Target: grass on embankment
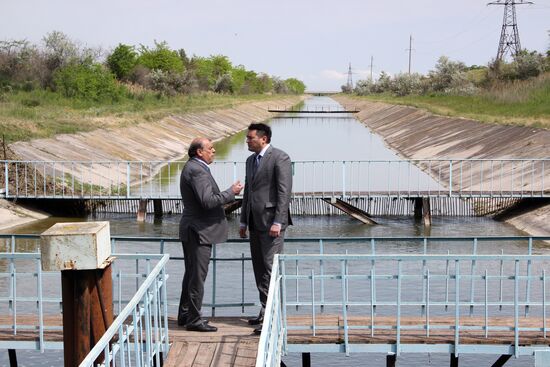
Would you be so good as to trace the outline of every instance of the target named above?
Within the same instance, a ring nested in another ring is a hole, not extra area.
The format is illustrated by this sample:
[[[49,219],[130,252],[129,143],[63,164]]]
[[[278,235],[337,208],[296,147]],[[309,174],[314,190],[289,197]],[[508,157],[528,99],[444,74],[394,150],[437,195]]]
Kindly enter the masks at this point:
[[[122,127],[144,122],[157,121],[171,114],[179,114],[231,107],[244,102],[264,101],[284,96],[257,95],[235,96],[211,93],[159,98],[153,93],[143,93],[135,97],[122,97],[117,103],[108,103],[88,102],[65,98],[56,93],[42,90],[28,92],[21,91],[3,95],[0,101],[0,140],[5,136],[6,144],[29,139],[52,137],[57,134],[90,131],[100,128],[117,127]]]
[[[546,129],[550,128],[550,72],[530,80],[501,83],[488,90],[482,90],[478,94],[469,96],[447,95],[430,95],[397,97],[389,95],[373,95],[355,98],[412,106],[424,109],[436,114],[446,116],[462,117],[480,121],[513,125],[541,127]]]

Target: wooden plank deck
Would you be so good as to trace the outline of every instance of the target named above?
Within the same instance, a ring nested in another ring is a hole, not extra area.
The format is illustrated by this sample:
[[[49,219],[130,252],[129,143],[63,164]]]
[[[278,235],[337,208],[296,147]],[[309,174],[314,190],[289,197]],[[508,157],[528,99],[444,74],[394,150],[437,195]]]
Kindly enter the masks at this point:
[[[34,329],[26,329],[18,328],[15,335],[11,328],[5,326],[13,324],[13,316],[2,315],[0,318],[0,325],[4,325],[0,330],[0,341],[39,341],[39,333],[38,326]],[[38,316],[34,315],[17,315],[17,325],[38,325],[39,323]],[[44,335],[46,341],[63,342],[63,334],[62,330],[45,330]],[[44,326],[62,326],[62,315],[50,315],[48,316],[44,316]]]
[[[212,333],[190,332],[178,326],[175,318],[169,318],[169,336],[171,348],[164,364],[166,367],[185,366],[254,366],[258,347],[259,336],[253,333],[254,327],[248,325],[246,317],[217,317],[210,319],[210,323],[218,327],[218,331]],[[290,330],[288,334],[288,342],[292,344],[327,344],[344,343],[343,319],[340,315],[316,315],[316,326],[330,327],[331,330],[317,329],[314,337],[311,330]],[[402,344],[454,344],[454,329],[447,328],[438,330],[430,328],[430,335],[426,336],[426,330],[401,330],[400,339]],[[460,330],[460,344],[514,344],[514,331],[489,331],[487,339],[483,330]],[[396,342],[396,329],[374,330],[374,337],[368,329],[350,329],[348,335],[349,343],[392,344]],[[546,339],[542,331],[521,331],[519,339],[519,345],[550,345],[550,332]],[[16,336],[11,329],[1,328],[0,333],[0,340],[18,340],[23,341],[38,340],[38,330],[19,330]],[[537,317],[519,317],[519,326],[542,328],[542,319]],[[288,326],[305,325],[311,326],[311,315],[303,316],[288,316]],[[491,316],[489,320],[489,326],[514,326],[513,317],[499,317]],[[484,326],[485,320],[481,317],[461,316],[460,326]],[[453,317],[430,317],[430,327],[454,325]],[[347,321],[350,326],[359,326],[371,325],[370,317],[349,316]],[[402,316],[401,326],[425,324],[424,317]],[[395,317],[387,316],[375,316],[374,325],[395,325]],[[62,331],[46,331],[46,341],[62,341]],[[18,322],[30,325],[38,323],[37,317],[18,315]],[[61,316],[46,316],[44,322],[48,325],[61,325]],[[8,316],[0,316],[0,325],[9,325],[13,320]]]
[[[176,319],[169,318],[169,339],[172,345],[168,357],[164,363],[164,367],[187,366],[235,366],[242,367],[255,365],[259,336],[252,333],[255,327],[248,325],[246,317],[218,317],[210,319],[210,323],[218,328],[218,332],[191,332],[177,325]]]

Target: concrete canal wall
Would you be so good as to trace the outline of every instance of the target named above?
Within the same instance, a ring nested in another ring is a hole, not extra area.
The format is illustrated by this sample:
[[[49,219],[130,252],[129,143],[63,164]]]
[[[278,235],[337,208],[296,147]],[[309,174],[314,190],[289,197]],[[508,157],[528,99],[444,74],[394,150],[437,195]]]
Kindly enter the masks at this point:
[[[544,129],[483,123],[461,118],[453,118],[438,116],[416,108],[405,106],[399,106],[357,99],[344,96],[338,96],[333,98],[342,104],[356,107],[360,112],[356,114],[356,118],[366,125],[375,133],[383,138],[387,146],[404,158],[417,159],[437,158],[446,159],[450,158],[457,159],[477,158],[481,159],[500,158],[550,158],[550,131]],[[518,228],[533,235],[550,235],[550,204],[517,215],[505,220]]]
[[[189,144],[194,137],[201,136],[206,136],[215,141],[231,135],[246,128],[251,122],[261,122],[274,116],[268,111],[268,107],[276,105],[282,108],[290,107],[302,101],[305,97],[297,96],[289,96],[281,99],[241,104],[232,108],[196,113],[190,113],[182,115],[172,115],[156,122],[144,123],[129,127],[112,129],[101,129],[93,131],[74,134],[61,134],[52,138],[13,143],[8,146],[20,160],[57,161],[61,160],[72,161],[116,161],[121,160],[136,161],[173,160],[181,158],[186,155]]]
[[[161,161],[176,160],[185,156],[191,140],[197,136],[206,136],[214,140],[219,140],[244,129],[251,123],[264,121],[274,116],[267,108],[275,106],[282,109],[293,106],[304,100],[306,96],[286,96],[282,98],[265,101],[245,103],[229,108],[203,112],[169,116],[157,122],[144,123],[129,127],[112,129],[104,129],[74,134],[61,134],[52,138],[13,143],[9,145],[10,159],[46,161],[118,161],[122,160],[137,161]],[[0,206],[0,230],[8,228],[37,219],[42,218],[42,214],[33,214],[15,205],[6,203]],[[116,171],[123,167],[105,165],[99,168],[90,176],[85,166],[76,164],[64,173],[80,177],[83,172],[87,172],[86,182],[97,183],[121,173]],[[152,172],[153,176],[160,166]]]

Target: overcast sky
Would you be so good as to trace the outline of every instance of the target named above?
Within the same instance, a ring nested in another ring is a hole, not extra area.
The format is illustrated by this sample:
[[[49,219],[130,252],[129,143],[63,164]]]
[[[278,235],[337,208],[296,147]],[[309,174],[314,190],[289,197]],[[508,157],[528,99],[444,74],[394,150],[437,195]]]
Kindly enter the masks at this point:
[[[415,1],[375,0],[207,0],[195,1],[173,0],[98,0],[90,1],[68,0],[1,0],[0,39],[25,39],[38,44],[44,35],[54,30],[60,31],[84,45],[111,49],[119,43],[153,46],[154,40],[167,42],[172,49],[184,48],[189,55],[208,56],[212,54],[227,55],[235,65],[241,64],[250,69],[286,78],[297,77],[305,82],[309,90],[337,90],[346,83],[348,66],[351,61],[354,81],[365,78],[370,72],[371,55],[374,57],[373,69],[375,76],[383,70],[391,74],[408,71],[409,35],[413,36],[412,70],[425,73],[432,69],[441,54],[470,64],[485,65],[496,55],[504,10],[504,6],[487,6],[487,0],[419,0]],[[522,47],[543,52],[547,51],[550,41],[550,0],[534,0],[535,4],[517,6],[519,31]]]

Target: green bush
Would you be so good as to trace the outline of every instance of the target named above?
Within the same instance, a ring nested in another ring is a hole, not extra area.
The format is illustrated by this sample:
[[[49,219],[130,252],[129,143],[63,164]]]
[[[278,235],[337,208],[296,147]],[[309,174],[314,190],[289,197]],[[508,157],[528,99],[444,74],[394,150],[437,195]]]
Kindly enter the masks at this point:
[[[174,51],[169,48],[166,42],[156,43],[155,41],[155,48],[151,49],[141,45],[140,55],[137,61],[138,64],[146,67],[151,70],[160,70],[164,72],[184,72],[184,64],[177,51]]]
[[[306,88],[305,84],[301,81],[295,78],[289,78],[285,80],[285,84],[286,84],[289,91],[290,92],[294,94],[302,94],[304,93]]]
[[[119,44],[114,50],[107,58],[107,64],[109,68],[115,75],[119,80],[123,80],[129,77],[131,72],[137,63],[137,54],[134,49],[134,47],[129,45]]]
[[[117,85],[114,75],[99,64],[92,63],[90,64],[71,64],[64,67],[57,71],[54,76],[55,89],[65,97],[93,101],[116,101],[120,96],[123,88]]]

